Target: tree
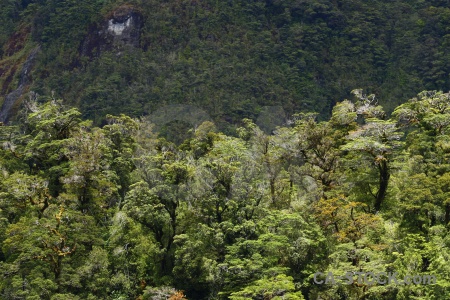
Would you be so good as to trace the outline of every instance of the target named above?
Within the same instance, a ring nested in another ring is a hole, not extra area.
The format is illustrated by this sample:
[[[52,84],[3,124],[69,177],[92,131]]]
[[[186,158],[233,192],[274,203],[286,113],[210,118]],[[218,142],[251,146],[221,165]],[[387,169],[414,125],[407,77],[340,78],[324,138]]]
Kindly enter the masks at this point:
[[[400,140],[402,135],[396,127],[396,123],[392,121],[372,120],[368,120],[367,123],[355,131],[351,132],[348,137],[350,142],[340,148],[344,151],[358,151],[361,155],[352,156],[359,162],[365,159],[370,159],[372,168],[376,168],[378,180],[375,190],[370,182],[366,182],[367,186],[366,191],[374,198],[373,211],[376,212],[380,210],[387,194],[391,170],[390,163],[393,159],[393,157],[400,148],[402,144]],[[363,170],[358,169],[358,173]],[[352,153],[348,155],[351,157]]]
[[[94,216],[98,219],[104,218],[108,209],[118,202],[117,195],[118,186],[116,185],[117,179],[117,174],[110,169],[111,154],[110,149],[110,141],[104,137],[103,132],[96,128],[91,130],[89,127],[82,127],[79,131],[73,134],[70,138],[65,141],[65,147],[64,154],[69,158],[68,171],[64,177],[61,177],[61,181],[66,190],[72,197],[76,197],[79,211]]]
[[[123,115],[117,116],[107,115],[106,117],[108,122],[109,123],[102,128],[104,134],[111,142],[109,146],[111,150],[111,169],[115,172],[118,177],[118,192],[121,198],[121,202],[123,201],[131,183],[131,173],[135,168],[133,161],[133,154],[137,146],[135,136],[138,129],[139,123],[129,117],[122,114]]]
[[[9,270],[5,282],[13,283],[22,280],[23,288],[17,290],[6,288],[5,292],[14,295],[25,294],[35,296],[39,295],[44,299],[49,297],[53,292],[68,293],[75,290],[78,286],[79,276],[75,270],[84,262],[84,253],[94,246],[102,244],[93,218],[72,210],[68,203],[59,207],[55,204],[50,205],[41,218],[29,216],[21,218],[18,222],[11,224],[7,227],[7,237],[3,243],[3,251],[7,254],[5,266]]]
[[[394,115],[398,121],[408,132],[406,144],[408,150],[407,157],[409,161],[405,169],[409,178],[405,187],[399,195],[400,204],[405,208],[404,221],[406,226],[425,231],[427,227],[439,224],[447,224],[450,220],[450,207],[447,200],[448,184],[447,174],[450,169],[448,161],[450,150],[448,143],[450,118],[449,94],[435,91],[424,91],[416,97],[401,105],[394,111]]]
[[[56,197],[61,191],[61,187],[59,178],[67,172],[67,159],[63,151],[65,140],[69,138],[71,134],[79,130],[81,121],[80,117],[81,113],[77,109],[73,108],[68,109],[63,104],[62,100],[53,100],[41,105],[35,101],[31,101],[26,104],[25,116],[22,127],[25,134],[21,140],[21,145],[23,146],[22,159],[27,162],[31,174],[38,174],[49,180],[49,187],[51,195]]]
[[[218,295],[234,297],[233,299],[239,299],[244,296],[258,299],[259,295],[267,297],[283,296],[294,299],[302,299],[302,295],[297,287],[294,287],[294,278],[288,276],[294,274],[299,280],[319,264],[322,253],[319,249],[323,244],[324,240],[321,234],[314,225],[307,222],[297,213],[286,211],[266,211],[266,216],[258,220],[248,221],[241,225],[235,226],[228,229],[239,232],[240,237],[233,244],[226,247],[227,253],[224,262],[218,265],[223,281],[222,292]],[[264,288],[263,284],[269,281],[273,283]]]
[[[165,140],[160,140],[160,144],[156,146],[155,152],[151,153],[144,153],[136,158],[137,167],[136,171],[139,181],[130,186],[130,190],[126,197],[124,204],[123,209],[129,216],[152,231],[156,240],[164,253],[159,270],[163,276],[170,276],[174,265],[174,239],[180,229],[178,227],[180,223],[178,219],[179,211],[185,207],[184,201],[188,190],[188,185],[193,173],[193,169],[184,158],[185,153],[176,150],[173,144],[165,144]]]
[[[333,113],[330,121],[317,122],[316,115],[311,113],[302,114],[296,115],[296,125],[294,129],[296,136],[298,156],[303,160],[303,162],[298,172],[303,176],[309,176],[316,180],[319,184],[321,193],[317,196],[326,198],[335,194],[335,188],[342,184],[342,179],[338,173],[342,151],[340,147],[346,143],[346,135],[352,130],[356,128],[356,120],[357,116],[354,104],[347,100],[336,105],[333,109]]]
[[[397,127],[395,121],[383,120],[385,115],[380,106],[375,106],[372,104],[375,100],[374,95],[364,96],[360,90],[355,90],[354,93],[361,100],[356,107],[356,112],[365,117],[365,123],[347,135],[349,142],[341,146],[342,150],[347,152],[347,166],[351,169],[356,169],[359,177],[364,171],[358,167],[366,161],[365,167],[375,170],[376,178],[377,176],[376,184],[374,184],[371,174],[367,174],[367,180],[356,180],[354,181],[359,182],[359,188],[363,193],[361,198],[371,195],[374,199],[373,205],[367,204],[373,212],[378,212],[381,208],[387,194],[389,184],[389,180],[392,172],[390,163],[401,149],[403,142],[400,140],[403,135]]]

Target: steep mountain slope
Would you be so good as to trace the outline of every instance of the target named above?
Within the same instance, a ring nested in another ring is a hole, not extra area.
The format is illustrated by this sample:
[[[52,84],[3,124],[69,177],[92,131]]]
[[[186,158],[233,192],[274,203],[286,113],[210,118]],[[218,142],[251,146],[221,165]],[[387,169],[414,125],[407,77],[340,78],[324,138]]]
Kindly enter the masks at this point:
[[[1,58],[0,65],[1,103],[6,103],[2,114],[13,115],[28,90],[32,90],[43,96],[54,95],[80,107],[84,116],[100,124],[107,113],[124,113],[134,116],[151,113],[164,104],[192,104],[206,109],[218,123],[232,131],[230,125],[245,117],[255,118],[264,106],[282,105],[287,114],[302,110],[320,111],[323,117],[328,115],[333,104],[348,96],[352,89],[361,88],[378,96],[381,104],[388,110],[424,89],[450,90],[450,54],[445,50],[449,43],[450,9],[447,1],[356,1],[301,0],[233,1],[194,0],[142,1],[81,1],[67,0],[11,1],[1,0],[2,23],[0,28]],[[6,102],[7,95],[20,87],[20,74],[26,59],[37,46],[41,47],[27,85],[11,107]]]

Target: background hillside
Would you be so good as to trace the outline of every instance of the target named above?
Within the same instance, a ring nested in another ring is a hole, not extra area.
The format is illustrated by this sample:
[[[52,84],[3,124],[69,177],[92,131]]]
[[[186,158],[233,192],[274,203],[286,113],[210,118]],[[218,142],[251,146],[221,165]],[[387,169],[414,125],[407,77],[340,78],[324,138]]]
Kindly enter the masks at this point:
[[[334,103],[346,98],[352,89],[359,88],[374,94],[389,113],[397,105],[424,90],[450,90],[449,70],[450,16],[449,1],[369,1],[349,0],[339,1],[317,0],[218,1],[206,0],[131,1],[75,0],[59,1],[53,0],[19,1],[1,0],[0,46],[0,104],[4,102],[8,94],[23,86],[13,97],[4,121],[14,114],[28,91],[32,90],[43,96],[61,97],[80,108],[84,118],[89,118],[99,125],[108,113],[125,113],[131,116],[149,114],[165,104],[194,104],[208,111],[220,127],[227,132],[234,132],[233,124],[245,117],[255,118],[265,105],[281,105],[288,114],[306,110],[319,112],[322,117],[329,116]],[[33,50],[38,52],[32,63],[28,59]],[[30,67],[24,71],[26,61]]]

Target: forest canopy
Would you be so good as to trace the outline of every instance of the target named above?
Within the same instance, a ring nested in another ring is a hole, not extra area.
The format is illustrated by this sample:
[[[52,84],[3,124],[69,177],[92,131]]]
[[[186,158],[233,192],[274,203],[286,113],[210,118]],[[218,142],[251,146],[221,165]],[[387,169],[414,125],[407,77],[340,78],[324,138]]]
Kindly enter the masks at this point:
[[[320,121],[314,113],[294,113],[288,126],[278,126],[269,134],[249,119],[244,119],[236,137],[222,133],[212,121],[204,121],[186,134],[186,139],[176,144],[163,137],[152,119],[108,115],[102,128],[82,119],[80,111],[56,99],[43,103],[31,98],[25,104],[15,126],[0,126],[0,275],[0,298],[5,299],[399,299],[443,299],[449,292],[450,271],[448,267],[450,206],[450,94],[434,91],[425,91],[395,108],[390,119],[372,96],[355,89],[353,99],[340,101],[333,108],[331,118]],[[317,284],[313,275],[318,272],[343,275],[347,272],[398,273],[399,279],[409,275],[424,274],[437,278],[434,284],[396,284],[374,285],[354,281],[346,285]]]
[[[450,293],[450,237],[449,233],[450,211],[450,6],[448,0],[369,1],[359,0],[144,0],[0,0],[0,298],[33,300],[218,299],[328,299],[445,299]],[[361,279],[358,274],[384,274],[385,285]],[[339,276],[349,280],[346,284],[336,284]],[[394,273],[400,282],[390,282]],[[409,276],[413,284],[401,282]]]

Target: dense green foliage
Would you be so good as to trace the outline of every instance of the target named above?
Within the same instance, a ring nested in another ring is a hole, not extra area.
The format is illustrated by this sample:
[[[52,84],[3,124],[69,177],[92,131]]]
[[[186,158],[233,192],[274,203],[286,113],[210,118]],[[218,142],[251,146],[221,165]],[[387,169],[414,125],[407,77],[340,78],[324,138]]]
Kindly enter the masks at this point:
[[[21,95],[10,108],[17,116],[9,126],[0,123],[0,299],[275,299],[446,299],[450,293],[450,174],[450,94],[431,90],[450,91],[450,1],[278,0],[129,0],[0,0],[0,105],[22,83]],[[436,276],[437,283],[426,285],[372,285],[356,280],[347,285],[316,284],[314,273],[343,275],[347,272],[398,273],[398,277],[421,274]],[[112,34],[108,26],[127,17],[134,28],[125,39]],[[34,64],[26,62],[34,50],[37,54]]]
[[[27,37],[25,45],[43,45],[34,72],[32,89],[42,95],[50,95],[53,90],[56,96],[71,100],[81,110],[83,117],[92,119],[96,125],[103,123],[106,115],[124,113],[133,117],[149,114],[164,104],[189,103],[207,109],[219,127],[228,133],[235,132],[232,125],[244,118],[254,118],[266,105],[281,105],[288,114],[300,111],[319,112],[321,119],[328,118],[335,103],[350,96],[348,92],[358,87],[377,95],[386,111],[390,112],[404,99],[408,99],[421,90],[450,90],[450,65],[449,43],[450,9],[447,1],[380,1],[346,0],[342,1],[316,0],[219,1],[205,0],[130,1],[96,0],[69,1],[41,0],[0,0],[0,43],[3,49],[0,57],[6,61],[18,50],[14,46],[21,33]],[[88,40],[103,41],[94,35],[105,21],[124,4],[142,15],[141,29],[137,47],[126,45],[91,52],[86,50]],[[8,70],[0,80],[7,80]]]
[[[450,95],[440,92],[424,92],[396,108],[392,118],[388,120],[381,106],[377,106],[372,95],[367,96],[357,89],[354,101],[345,100],[336,105],[329,120],[319,121],[314,113],[296,114],[290,126],[279,127],[269,136],[249,119],[244,119],[236,137],[220,133],[212,122],[206,121],[192,130],[191,135],[178,146],[158,136],[151,119],[133,119],[124,115],[107,117],[107,123],[101,128],[81,119],[79,111],[55,100],[42,104],[28,100],[17,126],[0,126],[0,245],[0,299],[350,299],[444,299],[449,295],[450,219]],[[348,285],[321,285],[314,282],[314,272],[342,275],[351,272],[397,272],[400,276],[423,274],[436,276],[437,283],[428,285],[372,285],[355,281]]]

